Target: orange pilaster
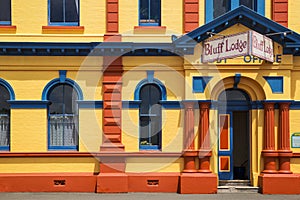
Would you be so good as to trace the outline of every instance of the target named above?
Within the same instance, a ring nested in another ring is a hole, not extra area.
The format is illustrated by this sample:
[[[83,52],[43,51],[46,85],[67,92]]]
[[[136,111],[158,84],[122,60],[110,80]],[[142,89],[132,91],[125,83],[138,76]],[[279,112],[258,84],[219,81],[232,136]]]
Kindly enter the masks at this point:
[[[199,0],[184,0],[184,32],[186,33],[191,31],[197,28],[198,28],[199,24]]]
[[[197,171],[195,167],[195,157],[197,156],[197,152],[195,151],[194,144],[194,107],[195,103],[193,102],[184,102],[185,115],[184,126],[184,155],[183,153],[184,159],[184,168],[183,172],[197,172]]]
[[[273,20],[282,25],[288,27],[288,0],[273,0],[272,15]]]
[[[210,103],[206,102],[204,102],[199,104],[200,111],[199,130],[199,172],[204,173],[210,173],[210,158],[211,154],[210,143],[209,124],[209,111]]]
[[[265,102],[264,105],[264,148],[262,152],[262,156],[264,157],[264,168],[263,173],[277,173],[276,168],[276,161],[275,159],[278,155],[277,151],[275,151],[275,145],[274,118],[274,103],[270,102]]]
[[[122,65],[122,57],[117,57],[104,57],[104,62],[103,85],[103,143],[100,148],[101,151],[123,151],[124,147],[121,141],[121,119],[122,101],[121,97],[122,83],[122,72],[123,74]]]
[[[122,35],[118,34],[119,30],[119,0],[106,0],[106,33],[104,36],[104,41],[115,42],[120,42],[121,40],[121,36]]]
[[[293,155],[291,150],[290,149],[290,137],[289,118],[289,107],[290,103],[279,103],[279,118],[280,116],[279,123],[279,127],[278,142],[279,140],[278,146],[279,166],[279,173],[283,173],[288,174],[292,173],[290,170],[290,159]]]

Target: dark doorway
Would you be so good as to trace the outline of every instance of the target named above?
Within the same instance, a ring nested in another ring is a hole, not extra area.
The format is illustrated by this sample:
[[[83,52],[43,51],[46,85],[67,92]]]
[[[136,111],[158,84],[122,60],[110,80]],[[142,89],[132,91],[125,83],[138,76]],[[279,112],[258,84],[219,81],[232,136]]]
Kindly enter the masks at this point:
[[[249,128],[248,123],[249,119],[248,115],[248,111],[234,111],[233,114],[233,152],[234,174],[234,179],[247,180],[249,179]]]

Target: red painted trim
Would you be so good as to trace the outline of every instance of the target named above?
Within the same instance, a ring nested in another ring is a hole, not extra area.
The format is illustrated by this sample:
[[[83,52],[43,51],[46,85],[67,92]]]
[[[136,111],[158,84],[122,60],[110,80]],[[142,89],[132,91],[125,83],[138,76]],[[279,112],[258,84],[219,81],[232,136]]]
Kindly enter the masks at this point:
[[[171,192],[173,193],[178,191],[180,173],[170,173],[166,172],[168,173],[127,173],[128,177],[128,192]]]
[[[180,184],[179,189],[181,194],[213,194],[217,193],[217,190],[218,180],[216,175],[212,173],[182,173],[180,177]]]
[[[185,112],[185,114],[184,119],[185,117],[184,124],[184,144],[185,154],[195,151],[194,144],[194,102],[184,102]],[[195,157],[185,157],[184,160],[184,172],[195,172],[197,171],[195,167]]]
[[[287,27],[288,27],[288,0],[273,0],[273,4],[272,15],[273,20]]]
[[[104,41],[107,42],[120,42],[122,41],[122,37],[121,34],[113,33],[107,33],[105,34],[104,35]]]
[[[107,18],[106,27],[106,32],[109,33],[118,33],[119,29],[119,4],[118,0],[106,0],[106,20]]]
[[[299,191],[300,185],[300,175],[298,174],[263,174],[258,177],[258,182],[261,189],[261,193],[264,194],[300,194],[300,189]]]
[[[186,33],[191,31],[195,29],[199,26],[199,0],[184,0],[184,32]]]
[[[264,148],[262,152],[262,156],[264,157],[264,168],[263,173],[277,173],[276,166],[276,162],[275,157],[279,156],[278,155],[278,154],[275,150],[275,132],[274,126],[275,128],[274,111],[274,103],[269,102],[265,102],[264,105]]]
[[[15,26],[0,26],[0,31],[16,31],[17,27]]]
[[[166,26],[134,26],[134,30],[166,30]]]
[[[122,78],[123,72],[122,57],[113,57],[105,56],[104,59],[103,64],[105,68],[103,75],[103,81],[102,83],[104,88],[103,93],[103,122],[104,120],[103,127],[103,143],[100,148],[101,151],[124,151],[124,146],[122,143],[122,132],[121,128],[122,118],[122,94],[121,96],[122,90]]]
[[[0,153],[0,157],[181,157],[183,153],[179,152],[170,152],[166,153],[158,151],[152,152],[147,151],[143,151],[141,152],[47,152],[43,153],[33,152],[26,153],[14,152],[2,152]]]
[[[45,30],[77,30],[75,31],[79,30],[83,30],[82,31],[84,30],[84,26],[42,26],[42,29]]]
[[[279,161],[279,173],[282,173],[287,174],[292,173],[290,170],[290,157],[292,153],[290,149],[290,127],[289,122],[290,124],[289,115],[289,109],[290,103],[279,103],[279,127],[278,142]]]
[[[199,129],[199,138],[198,142],[199,146],[199,157],[200,157],[199,162],[199,172],[206,173],[210,173],[210,158],[211,154],[210,147],[210,142],[209,123],[209,112],[210,104],[209,102],[199,103],[200,112]],[[201,154],[203,155],[200,156],[200,153]]]
[[[22,173],[12,173],[8,174],[0,174],[0,180],[2,187],[0,187],[0,192],[95,192],[95,186],[97,181],[96,176],[92,173],[30,173],[26,174]]]

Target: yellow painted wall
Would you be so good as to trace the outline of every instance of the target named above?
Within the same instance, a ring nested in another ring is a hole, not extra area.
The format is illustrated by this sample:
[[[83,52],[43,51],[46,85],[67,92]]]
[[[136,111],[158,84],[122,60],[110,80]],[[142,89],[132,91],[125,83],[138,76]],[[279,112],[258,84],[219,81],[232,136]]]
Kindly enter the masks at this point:
[[[295,133],[300,132],[300,110],[290,110],[290,135],[291,137],[293,133]],[[300,148],[291,148],[294,151],[292,152],[298,153],[300,152]],[[291,146],[292,147],[292,143]]]
[[[129,109],[127,108],[122,110],[122,142],[125,146],[125,151],[128,152],[138,152],[139,150],[139,109]]]
[[[96,41],[103,41],[103,35],[106,31],[106,1],[88,0],[80,1],[80,21],[79,19],[80,26],[84,26],[84,32],[76,31],[71,32],[59,30],[57,31],[48,32],[42,29],[43,26],[48,26],[48,0],[33,0],[29,1],[19,0],[12,0],[12,25],[17,27],[16,33],[2,31],[1,40],[4,41],[44,41],[76,42],[74,41],[80,42],[85,41],[89,42]]]
[[[51,158],[44,158],[1,158],[0,169],[1,173],[57,173],[61,172],[65,173],[70,172],[86,172],[95,173],[99,172],[99,163],[97,159],[93,158]]]
[[[12,109],[11,112],[11,152],[47,152],[47,109]]]
[[[161,10],[162,16],[161,14],[162,20],[161,25],[167,27],[168,31],[179,34],[183,32],[183,0],[175,0],[177,1],[171,0],[162,0],[161,3]]]
[[[289,29],[294,30],[292,31],[300,32],[300,26],[298,20],[299,13],[300,3],[299,1],[295,1],[296,0],[292,1],[288,1],[288,7],[289,11],[288,16],[288,25]]]
[[[172,158],[165,157],[163,158],[127,158],[126,172],[181,172],[183,169],[183,159],[174,157]]]
[[[102,109],[80,109],[79,114],[79,151],[82,152],[98,152],[102,143]]]

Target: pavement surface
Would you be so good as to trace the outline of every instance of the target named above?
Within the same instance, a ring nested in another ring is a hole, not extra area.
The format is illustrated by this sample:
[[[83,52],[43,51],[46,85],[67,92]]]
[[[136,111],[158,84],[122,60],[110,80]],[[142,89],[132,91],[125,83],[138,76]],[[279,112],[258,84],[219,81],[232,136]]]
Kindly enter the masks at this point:
[[[249,200],[253,199],[266,200],[300,200],[300,195],[268,195],[244,193],[224,194],[200,195],[185,195],[173,193],[137,193],[115,194],[107,194],[85,193],[0,193],[0,200],[165,200],[205,200],[221,199],[224,200],[236,200],[245,199]]]

